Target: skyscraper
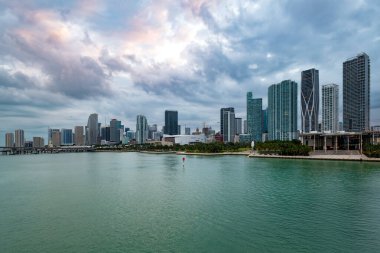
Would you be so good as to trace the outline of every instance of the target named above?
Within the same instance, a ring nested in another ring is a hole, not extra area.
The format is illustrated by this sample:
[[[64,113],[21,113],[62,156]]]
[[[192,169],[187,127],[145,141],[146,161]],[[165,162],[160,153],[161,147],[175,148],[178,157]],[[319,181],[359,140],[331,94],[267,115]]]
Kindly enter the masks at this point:
[[[84,127],[82,126],[75,126],[75,135],[74,144],[77,146],[83,146],[85,144],[84,141]]]
[[[221,117],[221,133],[223,137],[223,141],[226,143],[227,142],[234,142],[234,138],[236,133],[236,128],[235,123],[236,125],[235,114],[235,109],[231,107],[227,108],[222,108],[220,109]]]
[[[148,137],[148,130],[149,132],[147,120],[145,116],[143,115],[139,115],[137,116],[136,125],[136,140],[137,144],[144,144],[146,141]]]
[[[370,130],[370,61],[369,57],[366,53],[362,53],[354,57],[347,60],[343,63],[343,127],[345,131],[352,132],[358,132]]]
[[[61,145],[65,145],[68,146],[73,145],[73,136],[72,129],[61,129]]]
[[[6,133],[5,136],[5,146],[8,147],[14,147],[14,134],[12,133]]]
[[[171,135],[177,135],[179,134],[178,125],[178,112],[176,111],[170,111],[166,110],[165,113],[165,121],[164,134]]]
[[[98,128],[98,114],[94,113],[89,116],[87,125],[86,142],[87,145],[94,145],[98,144],[99,129]]]
[[[318,127],[319,107],[319,71],[313,68],[313,69],[306,70],[301,72],[301,128],[303,132],[317,131]]]
[[[268,140],[290,140],[297,139],[297,83],[293,81],[289,80],[285,80],[278,84],[274,84],[269,87],[268,92]]]
[[[18,130],[15,130],[15,147],[24,147],[25,140],[24,135],[24,130],[20,129],[16,129]]]
[[[44,138],[40,137],[33,137],[33,147],[35,148],[39,148],[44,147]]]
[[[236,124],[235,122],[236,130],[236,134],[242,134],[242,118],[235,118]]]
[[[339,102],[338,104],[339,96],[339,90],[338,85],[334,84],[328,84],[322,86],[322,131],[329,131],[333,133],[337,131],[339,126],[338,125],[338,108]]]
[[[221,134],[225,143],[230,142],[234,142],[234,137],[236,133],[235,118],[234,108],[230,107],[231,108],[221,108]]]
[[[115,143],[119,143],[120,141],[120,129],[124,128],[125,127],[121,125],[121,121],[115,120],[117,119],[112,119],[110,122],[110,141]]]
[[[251,139],[255,141],[261,141],[262,139],[262,99],[260,98],[253,98],[252,92],[247,92],[247,128],[248,134],[252,135],[251,136]]]

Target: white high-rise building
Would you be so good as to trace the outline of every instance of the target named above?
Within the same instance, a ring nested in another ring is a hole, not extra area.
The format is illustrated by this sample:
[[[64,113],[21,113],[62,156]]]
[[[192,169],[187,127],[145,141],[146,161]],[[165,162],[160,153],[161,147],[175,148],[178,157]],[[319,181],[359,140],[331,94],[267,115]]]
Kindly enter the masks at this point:
[[[338,122],[338,115],[339,109],[338,111],[339,101],[339,89],[338,85],[334,84],[328,84],[322,86],[322,131],[326,132],[330,132],[334,133],[338,131],[339,127]]]
[[[143,115],[139,115],[137,116],[136,125],[136,140],[137,144],[144,144],[148,138],[148,134],[149,130],[147,120],[145,116]]]

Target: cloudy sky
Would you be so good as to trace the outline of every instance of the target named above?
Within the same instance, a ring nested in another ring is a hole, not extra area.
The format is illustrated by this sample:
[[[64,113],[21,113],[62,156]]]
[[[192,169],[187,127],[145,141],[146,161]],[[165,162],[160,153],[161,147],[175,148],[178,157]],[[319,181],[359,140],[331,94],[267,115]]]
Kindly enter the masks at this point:
[[[47,137],[47,128],[72,128],[76,125],[86,125],[89,114],[97,112],[101,123],[115,117],[134,130],[136,114],[145,114],[149,124],[155,123],[162,127],[164,120],[164,109],[178,110],[180,125],[200,128],[204,122],[218,130],[219,108],[229,106],[235,107],[238,116],[245,118],[245,96],[247,91],[253,91],[255,97],[263,97],[265,107],[268,86],[289,78],[300,83],[300,71],[314,67],[320,70],[320,84],[333,83],[342,84],[342,61],[364,51],[371,57],[371,125],[380,124],[380,5],[378,0],[283,0],[259,0],[255,1],[235,0],[216,1],[210,0],[140,0],[33,1],[0,1],[0,144],[4,143],[4,133],[19,128],[24,129],[27,139],[37,136]]]

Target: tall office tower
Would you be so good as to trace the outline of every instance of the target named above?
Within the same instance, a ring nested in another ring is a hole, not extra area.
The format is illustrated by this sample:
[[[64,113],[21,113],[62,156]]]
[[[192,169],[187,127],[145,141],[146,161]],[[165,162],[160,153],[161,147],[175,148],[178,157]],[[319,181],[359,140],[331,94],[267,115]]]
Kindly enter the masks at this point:
[[[191,134],[191,130],[190,127],[185,127],[185,135],[190,135]]]
[[[101,140],[108,141],[110,141],[110,127],[101,127]]]
[[[264,133],[268,133],[268,113],[267,115],[268,110],[267,109],[263,109],[265,110],[262,110],[263,121],[262,126],[262,132]]]
[[[301,72],[301,128],[303,132],[307,133],[311,131],[317,131],[318,127],[319,107],[319,71],[313,68],[313,69],[306,70]]]
[[[83,146],[85,144],[84,141],[84,127],[82,126],[75,126],[74,131],[75,131],[75,135],[74,144],[77,146]]]
[[[274,84],[269,87],[268,92],[268,140],[290,140],[297,139],[297,83],[293,81],[289,80],[285,80],[278,84]]]
[[[334,133],[339,130],[338,121],[339,89],[337,84],[328,84],[322,86],[322,131],[330,131],[330,132]]]
[[[177,135],[179,134],[178,127],[178,112],[176,111],[170,111],[166,110],[165,113],[165,121],[164,134],[171,135]]]
[[[234,142],[234,138],[236,133],[236,128],[235,124],[236,122],[235,117],[234,108],[221,108],[221,132],[223,139],[224,143],[230,142]]]
[[[60,132],[60,130],[58,129],[54,129],[48,128],[48,145],[52,143],[52,138],[53,132]]]
[[[91,114],[88,119],[87,127],[86,144],[89,145],[94,145],[98,144],[99,129],[97,128],[99,127],[98,122],[98,114],[94,113],[95,114]]]
[[[343,127],[345,131],[352,132],[358,132],[370,130],[370,61],[369,57],[366,53],[362,53],[354,57],[347,60],[343,63]]]
[[[235,118],[236,134],[242,134],[242,118]]]
[[[61,129],[61,145],[68,146],[73,145],[73,136],[72,129]]]
[[[247,120],[242,121],[244,122],[243,125],[243,133],[246,134],[247,134],[247,130],[248,132],[247,127]]]
[[[24,134],[24,130],[20,129],[16,129],[18,130],[15,130],[15,147],[24,147],[25,141]]]
[[[138,115],[137,117],[136,124],[136,140],[137,144],[144,144],[146,141],[148,137],[148,133],[149,129],[148,130],[148,125],[146,117],[142,115]]]
[[[45,143],[44,145],[44,138],[40,137],[33,137],[33,147],[36,148],[40,148],[44,147]]]
[[[247,92],[247,133],[251,135],[251,139],[255,141],[261,141],[262,139],[262,99],[260,98],[253,98],[252,92]]]
[[[12,133],[6,133],[5,136],[5,146],[8,147],[14,147],[14,134]]]
[[[61,146],[61,133],[58,129],[58,131],[53,131],[52,134],[51,144],[53,147],[57,147]]]
[[[122,122],[115,119],[112,119],[110,122],[110,141],[112,142],[119,143],[120,141],[120,129],[122,129],[125,127],[120,123]]]
[[[224,131],[225,133],[224,128],[225,124],[224,123],[224,116],[223,116],[225,112],[229,112],[228,111],[234,114],[234,109],[233,107],[229,107],[227,108],[221,108],[220,113],[220,133],[223,138],[224,134]]]

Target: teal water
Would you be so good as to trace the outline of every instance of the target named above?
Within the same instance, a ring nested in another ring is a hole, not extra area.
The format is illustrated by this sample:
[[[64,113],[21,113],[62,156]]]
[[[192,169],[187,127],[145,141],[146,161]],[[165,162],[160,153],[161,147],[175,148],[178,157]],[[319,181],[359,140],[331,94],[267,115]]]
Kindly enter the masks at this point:
[[[182,156],[172,155],[156,155],[133,153],[80,153],[74,154],[0,156],[0,252],[308,252],[380,252],[380,164],[374,163],[264,159],[252,159],[234,156],[216,157],[187,156],[184,167],[182,163]]]

